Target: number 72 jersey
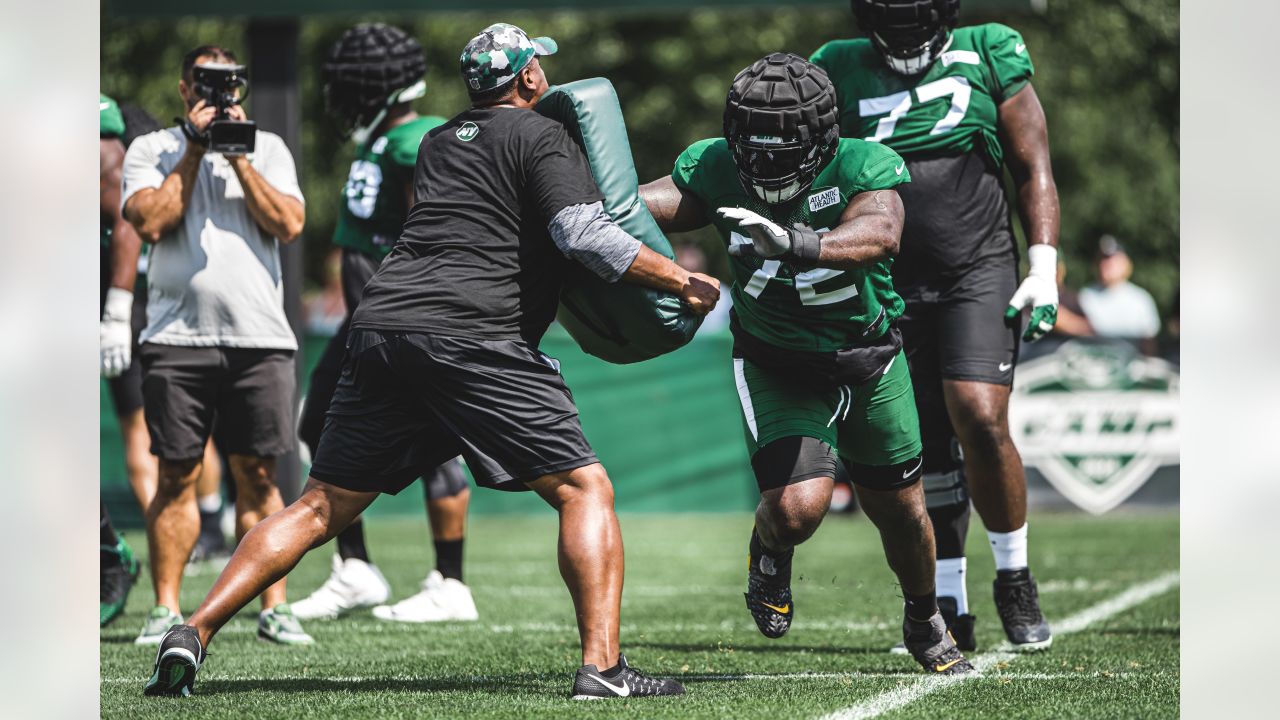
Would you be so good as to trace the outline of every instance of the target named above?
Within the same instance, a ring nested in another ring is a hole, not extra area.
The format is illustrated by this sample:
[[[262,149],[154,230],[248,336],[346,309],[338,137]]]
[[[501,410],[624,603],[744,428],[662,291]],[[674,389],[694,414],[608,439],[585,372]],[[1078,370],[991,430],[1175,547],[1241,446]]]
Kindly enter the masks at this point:
[[[841,109],[840,119],[841,135],[885,144],[909,158],[915,155],[960,155],[978,149],[998,168],[1004,156],[998,138],[998,105],[1021,90],[1031,79],[1034,69],[1022,36],[1008,26],[993,24],[955,28],[941,53],[925,73],[911,78],[891,71],[867,38],[839,40],[825,44],[814,53],[810,60],[825,70],[835,86]]]
[[[753,257],[731,257],[733,308],[741,329],[762,341],[786,349],[826,352],[876,343],[901,314],[905,305],[893,288],[890,259],[849,270],[818,268],[802,271],[778,260]],[[694,142],[676,161],[672,174],[674,184],[700,198],[711,222],[727,246],[748,242],[735,222],[716,215],[717,207],[747,208],[782,225],[806,224],[820,231],[834,228],[849,201],[860,193],[893,188],[911,179],[904,160],[890,148],[856,139],[841,139],[834,157],[821,170],[808,190],[787,205],[771,206],[746,193],[725,138]]]

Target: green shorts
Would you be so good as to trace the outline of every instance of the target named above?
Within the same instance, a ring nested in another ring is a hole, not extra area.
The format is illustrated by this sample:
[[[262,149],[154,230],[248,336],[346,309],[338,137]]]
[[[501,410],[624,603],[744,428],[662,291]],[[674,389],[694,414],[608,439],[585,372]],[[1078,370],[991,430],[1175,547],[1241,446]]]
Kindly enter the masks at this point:
[[[879,376],[858,386],[819,386],[763,369],[748,360],[734,357],[734,372],[743,415],[746,440],[751,456],[771,442],[787,437],[802,436],[815,438],[832,447],[845,462],[874,466],[896,465],[918,457],[922,449],[917,412],[905,355],[900,351]]]

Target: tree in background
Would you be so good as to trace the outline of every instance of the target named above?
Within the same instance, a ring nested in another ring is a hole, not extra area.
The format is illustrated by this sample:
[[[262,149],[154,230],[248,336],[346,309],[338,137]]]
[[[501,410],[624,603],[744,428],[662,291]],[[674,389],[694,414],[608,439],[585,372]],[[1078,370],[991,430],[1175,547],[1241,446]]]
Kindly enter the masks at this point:
[[[1136,265],[1134,281],[1150,290],[1167,313],[1178,290],[1179,41],[1177,0],[1050,0],[1045,13],[998,16],[964,11],[962,23],[1004,22],[1023,32],[1038,71],[1034,82],[1048,117],[1055,170],[1063,211],[1061,242],[1072,285],[1087,283],[1089,262],[1099,236],[1106,231],[1123,240]],[[825,41],[856,34],[847,3],[823,7],[644,13],[460,13],[358,17],[397,23],[414,33],[426,49],[428,94],[417,105],[420,112],[451,116],[466,106],[466,94],[458,75],[458,52],[473,34],[498,18],[557,39],[562,51],[545,62],[551,80],[562,82],[601,75],[613,81],[622,104],[641,182],[668,173],[676,156],[693,141],[720,134],[724,97],[731,79],[742,68],[769,52],[785,50],[806,56]],[[105,16],[102,31],[102,91],[120,101],[137,103],[159,118],[172,118],[179,110],[173,78],[182,54],[199,43],[214,42],[247,51],[245,20],[124,21]],[[301,90],[304,113],[300,167],[309,209],[306,236],[308,281],[318,286],[351,153],[325,118],[318,69],[327,49],[357,18],[322,17],[301,22]],[[727,269],[713,232],[688,238],[706,247],[714,271],[723,276]]]

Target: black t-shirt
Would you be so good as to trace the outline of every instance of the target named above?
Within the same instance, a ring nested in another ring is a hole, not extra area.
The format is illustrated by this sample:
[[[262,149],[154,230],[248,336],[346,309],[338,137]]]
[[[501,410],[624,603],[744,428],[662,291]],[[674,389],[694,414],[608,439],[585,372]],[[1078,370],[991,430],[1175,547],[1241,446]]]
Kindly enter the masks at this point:
[[[429,132],[420,145],[414,178],[415,198],[398,243],[365,288],[363,299],[353,317],[353,327],[499,339],[521,339],[536,346],[556,313],[566,259],[554,244],[546,228],[550,219],[565,207],[603,200],[583,153],[561,124],[530,110],[512,108],[469,109]]]

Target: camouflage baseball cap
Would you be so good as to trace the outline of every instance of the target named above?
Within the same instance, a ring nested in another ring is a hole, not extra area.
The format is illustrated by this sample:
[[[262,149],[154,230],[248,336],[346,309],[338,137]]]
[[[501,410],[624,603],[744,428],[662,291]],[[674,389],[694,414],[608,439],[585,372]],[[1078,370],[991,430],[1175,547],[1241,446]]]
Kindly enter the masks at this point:
[[[501,86],[510,81],[529,64],[533,57],[554,54],[559,46],[549,37],[530,38],[520,27],[505,23],[497,23],[488,27],[468,42],[460,57],[461,71],[470,93],[481,92]]]

